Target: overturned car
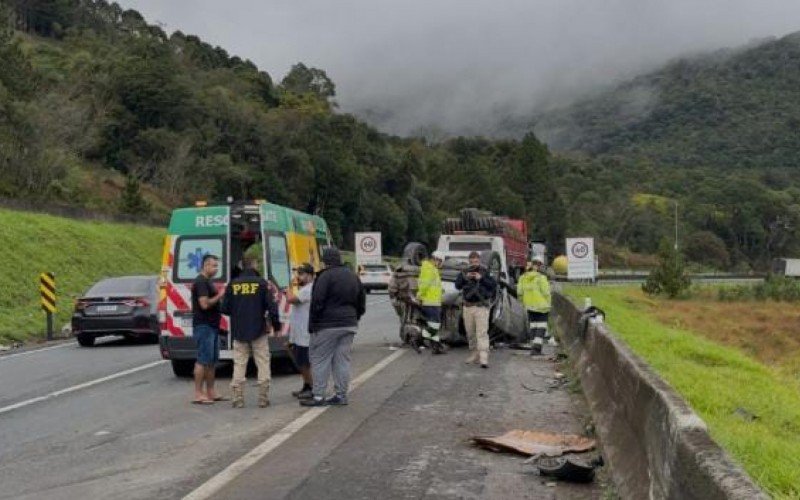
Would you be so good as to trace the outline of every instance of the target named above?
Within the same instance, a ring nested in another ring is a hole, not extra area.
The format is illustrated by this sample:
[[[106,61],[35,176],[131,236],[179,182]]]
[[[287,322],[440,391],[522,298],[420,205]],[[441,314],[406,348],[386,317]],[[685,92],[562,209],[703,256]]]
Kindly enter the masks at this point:
[[[526,340],[528,323],[525,308],[515,297],[514,284],[506,269],[503,269],[502,260],[497,252],[487,250],[480,252],[482,263],[499,284],[497,293],[491,305],[489,337],[492,343],[501,342],[513,344],[522,343]],[[417,281],[422,261],[427,258],[427,249],[422,243],[410,243],[405,247],[401,263],[393,269],[393,274],[389,287],[389,292],[392,303],[400,319],[400,338],[405,343],[410,343],[419,332],[421,320],[418,312],[413,304],[417,291]],[[466,269],[469,261],[465,255],[450,255],[445,252],[445,259],[440,272],[444,291],[442,307],[441,328],[439,334],[442,341],[450,345],[467,344],[467,339],[462,316],[462,297],[454,285],[458,275]]]

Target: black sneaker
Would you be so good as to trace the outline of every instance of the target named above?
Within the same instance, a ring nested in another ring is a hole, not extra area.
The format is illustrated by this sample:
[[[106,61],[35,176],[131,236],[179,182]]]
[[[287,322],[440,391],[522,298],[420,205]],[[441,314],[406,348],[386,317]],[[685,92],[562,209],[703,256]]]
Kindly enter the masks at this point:
[[[291,395],[296,398],[301,398],[301,394],[311,393],[312,389],[309,387],[304,386],[301,390],[297,391],[293,391],[292,390]]]
[[[325,404],[333,406],[343,406],[348,405],[348,401],[346,396],[339,395],[335,395],[325,400]]]
[[[325,406],[327,405],[327,401],[321,398],[313,397],[309,399],[303,399],[298,402],[302,406],[312,407]]]
[[[313,397],[313,393],[311,389],[307,389],[297,393],[296,397],[301,400],[312,399]]]
[[[534,344],[531,349],[530,355],[533,356],[541,355],[542,353],[542,344]]]

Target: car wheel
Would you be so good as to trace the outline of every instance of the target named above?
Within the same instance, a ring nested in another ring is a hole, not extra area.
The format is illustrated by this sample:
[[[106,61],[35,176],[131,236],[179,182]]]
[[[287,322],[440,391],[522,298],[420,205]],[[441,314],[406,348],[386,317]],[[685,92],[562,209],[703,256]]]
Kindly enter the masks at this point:
[[[488,269],[490,274],[495,280],[499,280],[502,270],[500,255],[496,252],[492,251],[482,251],[481,254],[481,264]]]
[[[180,377],[193,377],[194,367],[195,363],[194,360],[171,360],[172,368],[175,376]]]
[[[77,340],[80,346],[85,347],[93,347],[95,343],[95,337],[90,335],[84,334],[77,334]]]
[[[422,262],[427,256],[427,250],[424,244],[416,242],[412,242],[407,244],[403,250],[402,259],[404,263],[414,266],[421,266]]]

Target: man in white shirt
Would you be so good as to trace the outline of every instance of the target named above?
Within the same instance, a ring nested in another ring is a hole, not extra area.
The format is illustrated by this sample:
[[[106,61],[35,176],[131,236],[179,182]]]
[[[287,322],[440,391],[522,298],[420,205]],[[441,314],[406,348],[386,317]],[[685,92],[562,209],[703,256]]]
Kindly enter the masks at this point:
[[[296,295],[292,286],[288,288],[287,299],[292,306],[290,321],[290,328],[289,343],[291,347],[294,361],[302,376],[303,386],[299,391],[293,391],[292,395],[300,399],[309,399],[313,397],[312,390],[312,379],[309,352],[310,336],[308,327],[310,307],[314,277],[314,268],[309,263],[304,263],[294,269],[296,276],[294,285],[298,287]]]

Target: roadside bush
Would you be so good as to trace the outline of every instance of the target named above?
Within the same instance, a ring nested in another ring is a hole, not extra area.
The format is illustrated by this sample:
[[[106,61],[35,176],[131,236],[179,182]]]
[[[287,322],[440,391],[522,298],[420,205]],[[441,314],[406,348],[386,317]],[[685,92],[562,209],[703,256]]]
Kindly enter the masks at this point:
[[[787,302],[796,302],[800,301],[800,281],[781,276],[771,276],[762,283],[754,285],[741,285],[729,287],[723,287],[718,290],[718,299],[721,301],[733,302],[740,301],[762,301],[769,300]]]
[[[646,281],[642,286],[642,290],[649,295],[665,295],[672,299],[687,293],[691,286],[691,281],[686,273],[685,266],[682,256],[666,240],[662,242],[659,254],[659,265],[651,272]]]

